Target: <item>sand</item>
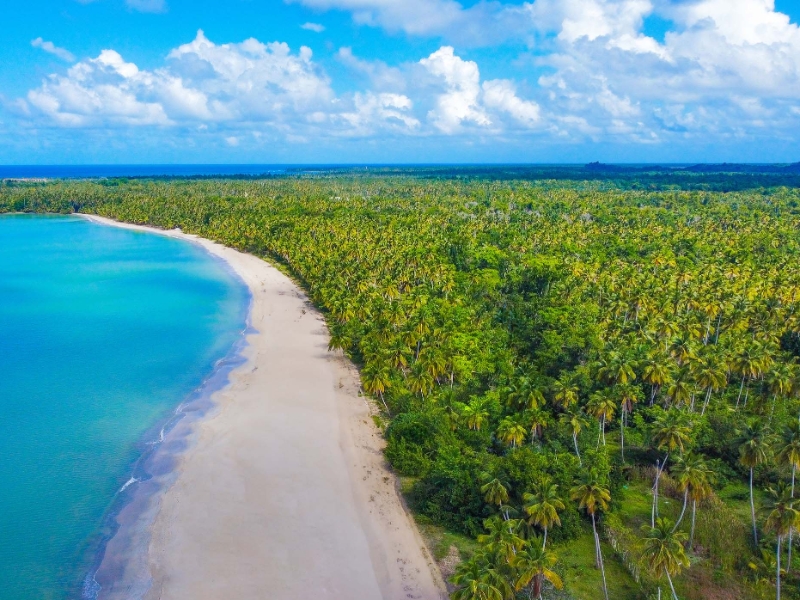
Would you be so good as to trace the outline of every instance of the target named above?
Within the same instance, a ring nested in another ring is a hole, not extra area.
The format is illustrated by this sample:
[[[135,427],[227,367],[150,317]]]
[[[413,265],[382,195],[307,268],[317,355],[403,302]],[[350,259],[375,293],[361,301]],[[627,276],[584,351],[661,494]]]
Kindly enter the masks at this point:
[[[357,370],[340,354],[327,351],[328,333],[323,319],[291,279],[261,259],[179,231],[162,231],[91,217],[96,222],[150,231],[189,240],[226,261],[252,292],[251,328],[243,355],[245,362],[230,374],[229,384],[211,397],[218,409],[195,425],[192,444],[179,458],[173,484],[154,502],[145,563],[150,577],[142,592],[147,600],[219,600],[225,598],[284,600],[378,600],[447,598],[443,581],[399,495],[396,480],[382,456],[383,439],[372,419],[376,406],[361,395]],[[129,598],[136,595],[131,587],[118,595]]]

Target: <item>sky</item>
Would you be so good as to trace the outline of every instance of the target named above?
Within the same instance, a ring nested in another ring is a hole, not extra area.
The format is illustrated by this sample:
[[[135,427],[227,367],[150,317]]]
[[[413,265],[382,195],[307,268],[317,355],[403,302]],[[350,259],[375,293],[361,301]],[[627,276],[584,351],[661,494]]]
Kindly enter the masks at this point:
[[[258,163],[262,164],[491,163],[800,162],[800,0],[533,0],[529,1],[379,0],[28,0],[6,3],[0,53],[0,164]]]

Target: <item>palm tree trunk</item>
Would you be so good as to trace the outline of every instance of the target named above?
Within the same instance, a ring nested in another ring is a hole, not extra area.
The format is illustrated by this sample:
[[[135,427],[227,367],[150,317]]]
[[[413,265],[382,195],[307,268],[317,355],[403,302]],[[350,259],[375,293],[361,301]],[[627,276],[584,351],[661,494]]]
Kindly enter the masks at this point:
[[[603,446],[605,447],[606,445],[605,430],[605,420],[606,422],[605,414],[603,414],[602,419],[601,427],[602,437]]]
[[[651,514],[651,527],[655,528],[655,521],[658,516],[658,506],[659,486],[660,476],[662,473],[668,460],[669,454],[667,454],[660,466],[657,461],[657,470],[653,490],[653,504]]]
[[[781,576],[780,574],[782,537],[779,535],[777,536],[776,563],[776,599],[780,600],[781,596]]]
[[[712,392],[712,388],[710,386],[707,390],[706,396],[705,400],[704,405],[701,411],[701,416],[704,415],[705,411],[706,411],[709,404]]]
[[[754,503],[753,480],[754,473],[754,469],[752,466],[750,469],[749,487],[750,489],[750,501],[753,532],[755,547],[758,548],[758,541],[756,525],[756,520]]]
[[[579,464],[582,468],[582,459],[579,450],[577,440],[577,432],[573,432],[573,439],[576,455],[579,459]]]
[[[774,415],[776,401],[777,399],[777,393],[775,393],[772,401],[770,413],[768,420],[768,425],[770,425]]]
[[[741,381],[739,393],[737,399],[736,408],[738,408],[740,403],[741,398],[744,386],[745,378],[747,376],[743,376]]]
[[[690,539],[689,544],[690,552],[693,548],[693,544],[695,528],[696,510],[696,506],[697,502],[696,499],[693,499],[692,510],[692,520],[690,534]]]
[[[620,438],[621,442],[621,454],[622,462],[625,463],[624,446],[624,431],[625,415],[625,411],[623,411],[622,416],[620,420],[621,430],[621,434]]]
[[[675,525],[672,530],[673,534],[677,530],[684,517],[687,506],[688,500],[688,486],[684,492],[684,497],[683,506],[679,517]]]
[[[596,522],[594,513],[592,513],[592,523],[594,532],[597,555],[598,560],[601,571],[603,583],[603,587],[605,600],[609,600],[606,578],[599,537],[596,526]]]
[[[794,529],[792,528],[789,532],[787,563],[786,566],[787,574],[791,571],[792,563],[792,556],[793,534]],[[791,498],[794,499],[794,493],[796,470],[796,466],[794,463],[792,467],[791,492]]]
[[[665,567],[665,572],[672,594],[673,600],[679,600],[677,595],[670,575],[666,568]]]

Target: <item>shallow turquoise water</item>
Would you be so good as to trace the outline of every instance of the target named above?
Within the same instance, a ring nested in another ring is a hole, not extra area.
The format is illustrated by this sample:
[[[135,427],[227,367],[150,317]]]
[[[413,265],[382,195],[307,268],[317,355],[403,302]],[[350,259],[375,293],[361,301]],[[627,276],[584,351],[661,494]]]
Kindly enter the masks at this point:
[[[101,527],[117,491],[125,484],[150,432],[170,417],[176,406],[213,372],[215,363],[231,350],[245,325],[248,296],[246,288],[219,262],[194,245],[177,240],[93,224],[76,217],[0,216],[0,600],[45,600],[77,597],[99,541]]]

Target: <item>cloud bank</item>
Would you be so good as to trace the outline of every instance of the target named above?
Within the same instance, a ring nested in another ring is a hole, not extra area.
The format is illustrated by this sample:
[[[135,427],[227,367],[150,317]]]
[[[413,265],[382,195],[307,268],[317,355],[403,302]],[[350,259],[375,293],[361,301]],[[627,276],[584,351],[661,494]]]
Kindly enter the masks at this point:
[[[800,29],[769,0],[537,0],[520,4],[481,2],[468,8],[453,0],[297,0],[313,10],[348,10],[357,24],[385,29],[391,34],[442,38],[439,48],[427,55],[393,65],[356,56],[349,47],[338,49],[337,60],[365,83],[359,88],[340,93],[308,47],[292,50],[286,43],[249,39],[239,43],[215,44],[200,31],[194,40],[171,51],[160,68],[144,71],[110,48],[46,79],[15,106],[31,126],[99,128],[106,127],[207,128],[234,146],[271,138],[299,142],[321,138],[452,137],[528,139],[574,143],[609,141],[622,144],[690,143],[694,140],[796,139],[800,131]],[[504,44],[518,48],[513,70],[519,76],[499,79],[483,77],[480,62],[463,58],[471,47]],[[647,34],[647,19],[657,18],[670,26],[659,39]],[[75,57],[39,37],[33,44],[68,61]],[[323,32],[324,27],[308,22],[302,28]],[[141,6],[159,3],[139,0]]]

